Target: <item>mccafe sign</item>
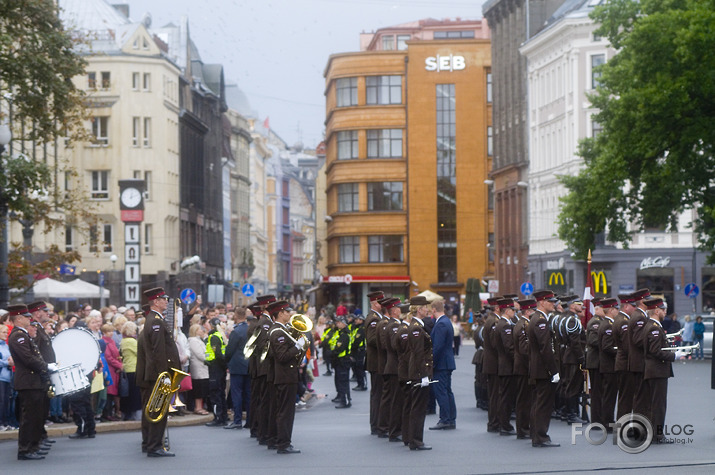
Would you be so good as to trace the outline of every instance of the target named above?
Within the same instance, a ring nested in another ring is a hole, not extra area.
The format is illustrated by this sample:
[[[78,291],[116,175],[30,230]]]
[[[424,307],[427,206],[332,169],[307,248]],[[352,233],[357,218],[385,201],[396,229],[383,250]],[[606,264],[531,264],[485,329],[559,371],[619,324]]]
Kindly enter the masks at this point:
[[[647,257],[642,260],[640,265],[640,269],[657,268],[662,268],[666,267],[670,264],[670,260],[671,260],[669,256],[659,256],[655,257]]]

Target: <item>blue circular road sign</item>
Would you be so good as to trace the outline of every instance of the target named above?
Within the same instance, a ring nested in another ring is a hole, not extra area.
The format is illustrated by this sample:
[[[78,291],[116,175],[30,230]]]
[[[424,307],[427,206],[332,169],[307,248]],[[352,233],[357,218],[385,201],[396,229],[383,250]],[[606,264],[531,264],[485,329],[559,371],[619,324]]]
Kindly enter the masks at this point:
[[[183,303],[187,305],[190,305],[196,301],[196,294],[194,290],[190,288],[185,288],[187,289],[182,290],[180,294],[180,298]]]
[[[533,284],[529,282],[525,282],[521,285],[520,290],[523,295],[528,296],[532,294],[534,290]]]
[[[699,287],[694,283],[690,283],[685,286],[684,291],[685,295],[690,298],[695,298],[698,296],[699,292]]]
[[[254,295],[255,290],[253,285],[249,283],[245,283],[241,288],[242,293],[247,297]]]

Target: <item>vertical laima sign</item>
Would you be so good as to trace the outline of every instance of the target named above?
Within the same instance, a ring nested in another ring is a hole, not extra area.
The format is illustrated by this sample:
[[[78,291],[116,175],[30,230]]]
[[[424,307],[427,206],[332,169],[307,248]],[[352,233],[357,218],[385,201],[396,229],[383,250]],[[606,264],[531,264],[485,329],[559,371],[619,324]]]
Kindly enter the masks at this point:
[[[139,311],[141,307],[141,269],[140,265],[141,253],[141,239],[140,228],[143,217],[144,206],[143,195],[145,184],[143,180],[119,180],[120,190],[120,201],[121,217],[125,225],[125,305]]]

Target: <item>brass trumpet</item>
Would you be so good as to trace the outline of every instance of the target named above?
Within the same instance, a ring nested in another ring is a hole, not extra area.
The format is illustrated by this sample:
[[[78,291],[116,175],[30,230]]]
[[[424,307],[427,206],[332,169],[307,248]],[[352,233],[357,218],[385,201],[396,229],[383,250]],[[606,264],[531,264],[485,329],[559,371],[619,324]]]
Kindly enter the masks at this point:
[[[670,347],[662,348],[663,351],[683,351],[689,353],[691,353],[700,347],[699,342],[694,345],[677,347]]]
[[[166,415],[169,409],[173,395],[179,390],[181,381],[190,374],[174,368],[170,368],[170,370],[163,372],[158,376],[151,394],[144,411],[147,418],[151,423],[156,423],[163,419]]]
[[[681,328],[678,332],[669,334],[666,334],[666,337],[669,342],[675,341],[676,337],[681,336],[684,330],[684,328]]]
[[[313,323],[310,318],[302,314],[294,314],[289,321],[285,332],[292,341],[297,345],[297,341],[303,334],[311,331],[313,327]],[[270,342],[268,342],[262,354],[260,361],[263,362],[267,356],[268,352],[269,352]],[[309,346],[309,342],[306,339],[303,349],[298,359],[302,359]]]

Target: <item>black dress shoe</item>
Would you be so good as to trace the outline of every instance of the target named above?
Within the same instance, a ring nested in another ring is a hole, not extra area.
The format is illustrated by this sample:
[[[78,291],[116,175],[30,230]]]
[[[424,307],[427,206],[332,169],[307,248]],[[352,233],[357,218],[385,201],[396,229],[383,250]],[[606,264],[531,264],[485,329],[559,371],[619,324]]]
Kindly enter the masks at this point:
[[[278,449],[277,445],[273,444],[269,444],[267,447],[268,450],[276,450]]]
[[[296,449],[291,445],[285,448],[279,449],[278,449],[277,453],[280,454],[297,454],[302,452],[298,449]]]
[[[148,452],[147,455],[149,457],[173,457],[176,455],[175,454],[169,451],[163,449],[159,449],[151,452]]]
[[[351,402],[349,402],[346,404],[343,403],[336,406],[335,407],[336,409],[340,409],[349,408],[352,406]]]
[[[379,430],[377,434],[378,438],[388,438],[389,436],[388,434],[384,432],[379,432]]]
[[[269,445],[267,441],[265,440],[259,440],[259,445],[265,445],[263,446]]]
[[[517,434],[517,439],[522,440],[526,439],[530,439],[531,438],[530,435],[526,434]]]
[[[40,449],[39,449],[33,453],[42,456],[46,455],[50,452],[48,450]]]
[[[205,424],[205,426],[210,427],[223,427],[227,425],[227,422],[225,421],[214,420]]]
[[[239,423],[234,422],[224,427],[224,429],[242,429],[242,425]]]
[[[18,452],[18,457],[17,455],[18,460],[40,460],[45,458],[45,457],[36,453],[27,453],[19,454]]]
[[[439,422],[434,426],[430,427],[429,426],[429,430],[444,430],[448,428],[451,425]]]
[[[517,435],[516,431],[512,430],[508,431],[500,430],[500,433],[499,431],[500,436],[510,436]]]
[[[432,448],[431,446],[421,445],[419,446],[414,446],[410,447],[410,450],[418,450],[422,451],[425,450],[432,450]]]
[[[402,438],[399,436],[395,437],[391,437],[389,438],[389,442],[402,442]]]
[[[489,433],[496,433],[500,432],[499,429],[492,428],[488,428],[487,431]]]
[[[74,433],[69,435],[68,437],[71,439],[81,439],[88,438],[88,435],[83,433],[76,432]]]
[[[46,438],[41,441],[43,443],[52,444],[56,443],[56,440],[47,438]]]
[[[532,443],[532,446],[535,447],[560,447],[560,444],[549,441],[541,443]]]
[[[327,371],[322,375],[325,376],[331,376],[332,374],[332,372],[331,371]]]
[[[96,437],[96,433],[90,433],[85,437],[92,439],[94,439]]]
[[[367,387],[357,386],[351,390],[356,391],[366,391],[367,389]]]
[[[341,401],[341,397],[339,396],[337,396],[331,400],[331,402],[336,403],[340,402]]]

